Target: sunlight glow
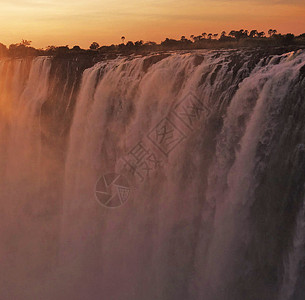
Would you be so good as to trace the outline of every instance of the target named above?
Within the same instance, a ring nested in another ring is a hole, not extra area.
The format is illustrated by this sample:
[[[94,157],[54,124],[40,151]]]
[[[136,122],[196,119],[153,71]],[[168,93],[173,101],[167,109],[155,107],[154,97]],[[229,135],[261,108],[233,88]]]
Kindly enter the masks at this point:
[[[204,32],[219,33],[223,30],[229,31],[233,29],[256,29],[266,31],[270,28],[274,28],[283,33],[291,32],[297,34],[303,33],[305,26],[305,1],[272,1],[252,0],[240,1],[210,0],[191,0],[187,1],[177,0],[88,0],[63,1],[55,0],[0,0],[0,42],[7,44],[15,43],[25,39],[32,40],[35,47],[45,47],[49,45],[66,45],[73,46],[77,44],[86,49],[93,40],[103,44],[119,43],[122,35],[126,35],[126,40],[152,40],[159,42],[167,37],[178,38],[182,35],[200,34]]]

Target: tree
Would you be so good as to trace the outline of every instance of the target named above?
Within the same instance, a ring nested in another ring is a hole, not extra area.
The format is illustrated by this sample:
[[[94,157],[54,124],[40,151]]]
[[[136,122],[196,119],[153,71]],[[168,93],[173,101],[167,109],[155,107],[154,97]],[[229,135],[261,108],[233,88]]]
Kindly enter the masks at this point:
[[[225,37],[226,35],[226,31],[222,31],[221,36],[221,37]]]
[[[288,44],[292,42],[293,41],[295,37],[294,34],[289,33],[285,35],[285,43],[289,43]]]
[[[132,41],[128,41],[126,44],[126,47],[129,48],[133,48],[134,47],[134,43]]]
[[[200,34],[199,36],[195,36],[193,37],[194,41],[195,42],[199,42],[202,38],[202,37]]]
[[[212,37],[212,33],[209,33],[208,36],[209,39],[213,38]]]
[[[246,31],[242,29],[238,31],[234,30],[232,30],[229,34],[229,36],[233,37],[237,40],[239,40],[243,38],[247,38],[248,37],[248,33],[247,29]]]
[[[133,44],[137,47],[141,47],[143,44],[144,43],[143,40],[139,40],[141,41],[137,41]]]
[[[249,35],[250,38],[253,38],[257,36],[258,35],[258,31],[256,30],[251,30],[251,31]]]
[[[273,36],[275,32],[278,32],[276,30],[270,29],[268,31],[269,37]]]
[[[163,46],[167,48],[172,48],[177,47],[179,46],[181,42],[177,40],[173,39],[166,38],[165,41],[161,42],[161,46]]]
[[[236,38],[237,32],[235,30],[231,30],[233,31],[230,31],[229,36]]]
[[[0,57],[3,56],[5,56],[6,55],[8,50],[6,46],[4,44],[0,43]]]
[[[121,38],[123,45],[126,38],[125,37],[125,36],[122,36]]]
[[[19,44],[26,46],[30,46],[32,42],[32,41],[22,39],[22,42]]]
[[[98,43],[97,42],[93,42],[90,46],[91,51],[92,50],[95,50],[99,48],[100,47]]]
[[[217,32],[216,34],[213,34],[213,37],[216,39],[218,36]]]
[[[236,32],[237,33],[236,37],[239,41],[239,39],[247,38],[248,36],[248,30],[246,30],[242,29]]]
[[[205,39],[207,35],[207,33],[205,32],[203,33],[202,34],[203,38]]]
[[[8,51],[9,55],[15,57],[29,56],[33,56],[37,55],[38,51],[38,50],[34,48],[29,46],[31,42],[30,41],[22,40],[22,42],[21,43],[11,44]]]
[[[57,47],[53,45],[50,45],[46,47],[46,51],[50,52],[54,52],[57,48]]]
[[[61,46],[57,47],[56,52],[59,54],[64,54],[68,53],[70,49],[69,49],[68,45],[64,46]]]
[[[263,32],[260,32],[256,35],[260,38],[266,37],[265,36],[265,32],[261,31]]]
[[[124,43],[122,43],[118,45],[118,49],[122,51],[125,50],[125,46],[126,47]]]

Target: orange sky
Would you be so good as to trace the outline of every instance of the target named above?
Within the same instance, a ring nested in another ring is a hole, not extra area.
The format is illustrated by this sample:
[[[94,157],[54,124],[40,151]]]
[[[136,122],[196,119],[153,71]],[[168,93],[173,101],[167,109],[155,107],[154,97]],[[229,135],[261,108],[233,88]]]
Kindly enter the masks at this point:
[[[195,0],[76,0],[72,1],[66,0],[0,0],[0,42],[8,45],[25,39],[32,40],[35,47],[44,47],[50,45],[66,45],[73,46],[77,44],[87,49],[92,41],[96,41],[101,44],[119,43],[122,35],[126,36],[126,40],[153,40],[159,42],[167,37],[178,38],[182,35],[200,34],[204,32],[218,33],[224,30],[228,31],[232,29],[255,29],[267,31],[271,27],[283,33],[291,32],[297,34],[305,32],[305,0],[293,0],[289,1],[277,0]]]

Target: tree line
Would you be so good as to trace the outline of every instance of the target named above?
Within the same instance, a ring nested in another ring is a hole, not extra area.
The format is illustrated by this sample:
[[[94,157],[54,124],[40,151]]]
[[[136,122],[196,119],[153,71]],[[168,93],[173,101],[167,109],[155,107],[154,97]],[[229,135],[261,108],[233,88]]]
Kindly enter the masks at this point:
[[[87,49],[82,49],[80,46],[76,45],[71,48],[67,45],[63,46],[49,46],[44,49],[36,49],[31,46],[31,41],[23,39],[20,43],[12,44],[8,47],[0,42],[0,56],[7,56],[11,57],[45,55],[58,55],[88,53],[92,54],[103,53],[121,53],[144,52],[154,51],[175,50],[208,49],[228,48],[249,47],[264,47],[277,46],[300,45],[305,45],[305,33],[297,36],[291,33],[285,34],[278,33],[276,29],[269,29],[267,35],[264,31],[252,30],[250,31],[242,29],[240,30],[232,30],[228,33],[223,30],[220,34],[204,32],[198,35],[190,35],[190,37],[183,36],[179,39],[175,39],[167,38],[159,44],[151,41],[145,42],[143,40],[135,41],[126,41],[125,35],[121,37],[121,43],[108,46],[102,45],[95,41],[91,43]]]

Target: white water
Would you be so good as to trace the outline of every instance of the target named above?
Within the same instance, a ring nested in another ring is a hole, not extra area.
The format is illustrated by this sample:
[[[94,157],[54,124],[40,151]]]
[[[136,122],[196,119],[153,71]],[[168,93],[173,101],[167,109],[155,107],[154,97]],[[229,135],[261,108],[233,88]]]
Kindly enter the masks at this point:
[[[1,91],[1,171],[1,244],[0,248],[2,276],[1,299],[19,299],[26,298],[27,289],[31,282],[33,274],[29,274],[39,266],[42,260],[47,259],[44,255],[44,241],[46,232],[44,227],[47,222],[39,219],[40,211],[46,208],[40,193],[41,185],[41,166],[40,109],[47,97],[48,87],[48,77],[51,65],[51,61],[47,58],[37,58],[33,60],[18,60],[2,62],[0,71],[3,84]],[[29,280],[25,283],[24,278]]]
[[[285,262],[285,271],[284,275],[283,282],[279,295],[279,300],[289,300],[294,299],[293,297],[296,287],[299,276],[301,265],[304,261],[305,256],[304,252],[305,242],[305,237],[304,233],[305,229],[305,204],[303,203],[300,209],[298,216],[297,216],[295,232],[291,249]]]
[[[212,291],[212,299],[225,299],[225,287],[239,275],[236,270],[236,265],[243,263],[233,258],[241,257],[243,248],[247,248],[250,233],[247,227],[248,209],[251,205],[257,185],[253,167],[257,166],[256,153],[259,142],[268,144],[272,138],[273,129],[276,125],[268,114],[282,105],[283,100],[293,81],[297,76],[301,61],[292,61],[284,55],[281,65],[270,65],[265,68],[258,68],[253,71],[250,77],[242,82],[228,109],[224,125],[219,142],[216,162],[210,171],[211,175],[207,198],[209,202],[215,201],[216,210],[214,220],[214,231],[208,254],[204,280]],[[230,167],[226,169],[227,162],[223,159],[232,155],[232,143],[229,139],[235,139],[239,135],[240,140],[235,151],[235,161]],[[240,137],[240,125],[236,122],[240,116],[245,116],[249,119],[242,135]],[[270,131],[269,140],[263,140],[266,131]],[[240,268],[240,272],[246,271]]]
[[[49,76],[52,59],[38,58],[31,62],[19,60],[0,62],[1,120],[1,154],[1,193],[7,202],[2,202],[6,241],[15,234],[16,238],[9,250],[6,242],[0,252],[10,270],[5,286],[4,299],[93,299],[131,300],[170,299],[193,299],[222,300],[236,292],[231,288],[246,271],[248,263],[244,255],[252,236],[249,223],[250,208],[255,199],[255,191],[258,186],[254,170],[260,162],[257,156],[258,144],[270,144],[277,124],[274,120],[298,77],[300,68],[304,65],[305,56],[302,52],[275,57],[264,66],[261,61],[250,73],[246,58],[235,75],[229,65],[231,53],[225,52],[215,57],[214,52],[205,52],[203,61],[195,63],[195,54],[173,54],[152,65],[147,72],[142,71],[145,58],[119,59],[98,63],[84,72],[78,94],[65,156],[62,198],[59,215],[46,220],[45,208],[53,198],[47,182],[60,165],[60,160],[55,160],[48,145],[41,145],[41,133],[46,129],[41,125],[40,112],[43,103],[49,99]],[[95,198],[95,185],[100,176],[111,172],[122,173],[128,177],[133,187],[129,200],[116,210],[102,207]],[[143,181],[122,170],[130,150],[140,142],[163,163],[159,169],[150,171]],[[167,116],[184,137],[167,157],[146,137]],[[295,288],[301,256],[301,248],[297,246],[303,228],[298,216],[294,246],[289,257],[280,299],[289,299]],[[206,108],[191,130],[174,115],[175,105],[187,97],[199,97]],[[223,122],[219,135],[213,136],[208,120],[221,114]],[[44,236],[48,245],[55,244],[49,252],[42,246]],[[268,157],[273,149],[266,147],[264,154]],[[19,285],[14,288],[12,283],[16,277]],[[50,254],[51,268],[45,261]],[[238,85],[237,91],[232,99],[234,88]],[[219,65],[221,70],[212,75]]]

